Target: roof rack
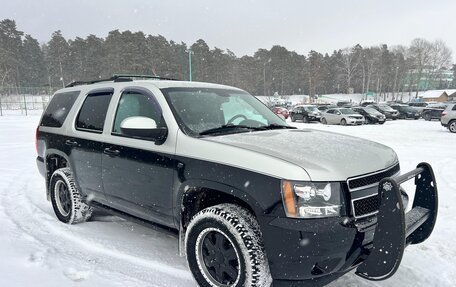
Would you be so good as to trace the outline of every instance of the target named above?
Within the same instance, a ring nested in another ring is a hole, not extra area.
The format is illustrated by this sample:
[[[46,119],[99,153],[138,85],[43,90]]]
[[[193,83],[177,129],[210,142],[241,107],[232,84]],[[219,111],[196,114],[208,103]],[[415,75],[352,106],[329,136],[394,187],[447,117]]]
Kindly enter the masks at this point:
[[[126,82],[133,81],[133,79],[148,79],[167,80],[171,80],[176,81],[177,79],[170,78],[157,76],[155,75],[149,75],[129,74],[114,74],[111,78],[105,79],[101,79],[89,81],[76,81],[72,82],[65,86],[66,88],[71,87],[82,85],[88,85],[101,82],[111,82],[109,81],[118,82]]]

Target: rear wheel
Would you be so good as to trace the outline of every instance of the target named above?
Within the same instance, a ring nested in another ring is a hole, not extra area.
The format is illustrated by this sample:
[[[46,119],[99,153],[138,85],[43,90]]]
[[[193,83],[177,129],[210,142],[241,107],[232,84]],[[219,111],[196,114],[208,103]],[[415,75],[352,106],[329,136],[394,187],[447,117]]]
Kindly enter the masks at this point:
[[[267,258],[264,250],[260,228],[254,216],[244,208],[233,204],[221,204],[202,210],[192,218],[185,235],[185,243],[188,264],[199,286],[211,287],[246,286],[269,286],[271,282]]]
[[[456,133],[456,120],[454,120],[450,122],[448,126],[449,131],[453,133]]]
[[[425,113],[427,114],[423,114],[425,115],[423,116],[426,121],[431,121],[431,117],[430,113]]]
[[[346,120],[344,119],[342,119],[340,123],[342,126],[346,126],[347,124]]]
[[[50,182],[50,189],[51,201],[55,214],[60,221],[70,224],[74,224],[86,221],[90,218],[93,210],[83,201],[80,193],[75,184],[70,168],[62,168],[55,171],[51,177]]]
[[[303,116],[303,120],[302,118],[303,123],[309,123],[309,120],[307,116]]]

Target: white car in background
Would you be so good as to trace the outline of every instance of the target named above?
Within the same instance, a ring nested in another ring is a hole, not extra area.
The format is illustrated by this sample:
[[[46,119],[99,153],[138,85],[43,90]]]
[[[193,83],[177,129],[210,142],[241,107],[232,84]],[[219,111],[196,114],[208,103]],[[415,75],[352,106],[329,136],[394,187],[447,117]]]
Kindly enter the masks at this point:
[[[321,119],[321,123],[326,124],[330,124],[351,125],[361,125],[365,122],[365,118],[361,115],[350,108],[333,108],[329,109],[322,113]]]

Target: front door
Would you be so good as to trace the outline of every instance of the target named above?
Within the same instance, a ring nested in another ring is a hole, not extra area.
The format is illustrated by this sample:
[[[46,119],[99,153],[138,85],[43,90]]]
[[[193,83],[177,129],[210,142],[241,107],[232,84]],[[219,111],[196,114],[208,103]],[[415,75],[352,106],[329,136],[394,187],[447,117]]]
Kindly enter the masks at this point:
[[[172,186],[175,167],[173,155],[166,152],[164,146],[158,145],[151,141],[133,138],[123,134],[120,128],[122,121],[129,117],[139,116],[151,118],[157,123],[157,127],[167,127],[162,115],[162,111],[154,96],[150,91],[141,88],[131,88],[123,91],[120,96],[109,138],[105,143],[102,158],[102,175],[104,191],[109,204],[115,208],[138,217],[168,225],[173,225],[172,198]]]

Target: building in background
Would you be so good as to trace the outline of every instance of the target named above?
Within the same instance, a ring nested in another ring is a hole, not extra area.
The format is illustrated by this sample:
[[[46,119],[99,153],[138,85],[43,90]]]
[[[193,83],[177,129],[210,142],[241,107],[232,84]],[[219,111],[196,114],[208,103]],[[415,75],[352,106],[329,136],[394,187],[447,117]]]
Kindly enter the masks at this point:
[[[418,86],[418,90],[421,91],[440,89],[446,89],[451,87],[453,82],[453,71],[448,69],[437,71],[429,69],[425,69],[422,73],[421,77],[417,84],[416,83],[416,77],[418,77],[418,70],[410,70],[405,79],[404,80],[404,90],[410,90],[410,83],[412,86],[412,91],[415,91],[417,89],[416,84]]]

